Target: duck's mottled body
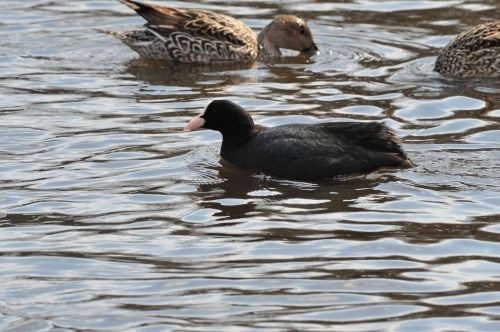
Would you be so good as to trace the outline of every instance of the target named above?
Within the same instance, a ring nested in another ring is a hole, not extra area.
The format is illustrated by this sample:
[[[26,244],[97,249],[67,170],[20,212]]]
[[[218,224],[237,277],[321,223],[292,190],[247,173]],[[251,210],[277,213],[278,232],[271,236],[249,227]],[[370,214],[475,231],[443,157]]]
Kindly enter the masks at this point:
[[[118,38],[143,57],[187,63],[249,62],[268,57],[281,55],[279,48],[288,48],[311,54],[316,52],[317,48],[313,41],[311,33],[305,22],[295,16],[285,15],[277,16],[269,26],[263,30],[269,33],[257,37],[255,33],[241,21],[229,16],[204,10],[188,9],[179,9],[129,0],[119,0],[134,10],[148,22],[143,29],[129,32],[112,32],[111,34]],[[289,36],[285,36],[281,31],[290,28],[287,32]]]
[[[466,31],[457,36],[446,46],[439,51],[434,70],[444,75],[452,76],[462,78],[485,77],[500,77],[500,22],[495,22],[478,25]]]

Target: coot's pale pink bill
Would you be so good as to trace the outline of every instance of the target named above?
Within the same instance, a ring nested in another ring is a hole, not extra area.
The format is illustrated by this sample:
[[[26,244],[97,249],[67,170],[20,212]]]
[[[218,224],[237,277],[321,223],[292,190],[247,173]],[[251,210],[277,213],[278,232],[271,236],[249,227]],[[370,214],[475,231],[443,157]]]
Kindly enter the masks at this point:
[[[189,121],[189,123],[184,127],[184,131],[191,131],[199,129],[204,125],[205,121],[202,117],[201,119],[202,114],[200,114]]]

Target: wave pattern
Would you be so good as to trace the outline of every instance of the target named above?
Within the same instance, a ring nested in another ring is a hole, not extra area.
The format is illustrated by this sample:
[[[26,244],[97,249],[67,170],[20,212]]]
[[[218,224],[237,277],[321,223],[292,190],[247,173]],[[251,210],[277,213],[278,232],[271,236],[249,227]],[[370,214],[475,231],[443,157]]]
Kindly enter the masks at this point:
[[[500,215],[500,84],[496,81],[454,81],[431,72],[436,50],[464,27],[489,19],[499,10],[497,1],[346,1],[337,4],[319,1],[291,5],[278,1],[262,1],[253,7],[235,2],[200,2],[198,7],[235,14],[254,28],[262,28],[272,15],[288,12],[308,19],[322,54],[309,61],[293,56],[276,63],[247,66],[197,67],[142,60],[117,41],[96,32],[96,28],[111,30],[142,23],[121,4],[111,1],[7,1],[0,2],[0,121],[0,330],[39,330],[62,329],[95,331],[110,330],[223,330],[430,331],[498,331],[500,327],[500,249],[498,220]],[[417,166],[408,170],[381,171],[319,183],[289,181],[237,169],[218,158],[219,134],[206,131],[183,133],[182,126],[212,99],[228,97],[251,110],[257,123],[270,126],[293,122],[315,122],[351,119],[384,121],[403,135],[405,146]]]

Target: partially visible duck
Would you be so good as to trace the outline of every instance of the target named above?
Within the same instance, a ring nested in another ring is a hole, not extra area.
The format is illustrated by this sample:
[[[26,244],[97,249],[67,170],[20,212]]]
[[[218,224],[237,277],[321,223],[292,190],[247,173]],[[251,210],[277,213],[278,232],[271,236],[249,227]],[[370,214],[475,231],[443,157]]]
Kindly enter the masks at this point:
[[[243,168],[260,171],[284,178],[306,180],[325,179],[340,175],[362,172],[369,172],[385,166],[406,168],[414,166],[402,148],[400,140],[392,130],[381,123],[373,122],[348,122],[309,124],[290,124],[267,128],[256,128],[250,115],[240,106],[227,100],[216,100],[211,102],[201,114],[194,118],[183,129],[188,131],[204,128],[219,131],[222,135],[221,156],[231,163]]]
[[[478,25],[457,35],[450,43],[439,51],[435,65],[434,70],[442,74],[462,78],[485,77],[500,77],[500,21]]]
[[[187,9],[179,9],[148,3],[142,3],[130,0],[119,0],[135,11],[147,21],[144,29],[128,32],[109,32],[143,57],[187,63],[201,63],[205,64],[221,62],[250,62],[281,56],[280,48],[295,50],[308,55],[314,55],[318,50],[308,26],[304,20],[291,15],[278,15],[262,31],[257,37],[253,31],[241,21],[229,16],[205,10]]]

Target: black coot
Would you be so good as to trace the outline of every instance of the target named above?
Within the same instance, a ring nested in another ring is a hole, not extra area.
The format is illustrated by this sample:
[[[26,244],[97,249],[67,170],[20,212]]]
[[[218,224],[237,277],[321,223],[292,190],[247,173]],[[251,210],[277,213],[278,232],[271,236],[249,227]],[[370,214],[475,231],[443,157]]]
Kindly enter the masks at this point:
[[[361,172],[368,172],[384,166],[409,168],[413,165],[402,148],[400,140],[392,130],[383,124],[375,122],[348,122],[309,124],[290,124],[267,128],[256,127],[251,117],[242,107],[228,100],[216,100],[211,102],[201,114],[193,119],[183,129],[188,131],[204,128],[220,131],[223,137],[221,155],[224,159],[242,168],[257,170],[285,178],[306,180],[323,179],[335,176]]]

